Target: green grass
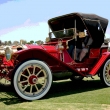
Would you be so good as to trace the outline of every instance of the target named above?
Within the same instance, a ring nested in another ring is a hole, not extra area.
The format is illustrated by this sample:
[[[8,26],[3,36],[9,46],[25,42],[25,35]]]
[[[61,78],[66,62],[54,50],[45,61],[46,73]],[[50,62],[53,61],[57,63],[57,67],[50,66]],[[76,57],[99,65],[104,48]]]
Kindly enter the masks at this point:
[[[71,81],[70,80],[58,81],[53,82],[53,84],[48,94],[42,99],[29,102],[28,101],[24,101],[17,97],[11,88],[0,86],[0,110],[110,110],[110,88],[104,87],[101,83],[98,77],[93,77],[96,79],[84,78],[84,80],[82,82],[74,83]]]

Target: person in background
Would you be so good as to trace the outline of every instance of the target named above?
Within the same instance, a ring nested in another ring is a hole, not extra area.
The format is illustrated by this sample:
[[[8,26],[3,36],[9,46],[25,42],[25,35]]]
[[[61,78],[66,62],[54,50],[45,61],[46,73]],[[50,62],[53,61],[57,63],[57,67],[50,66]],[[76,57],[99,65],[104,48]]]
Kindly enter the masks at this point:
[[[74,51],[75,53],[79,53],[82,48],[81,42],[81,38],[80,40],[78,33],[79,35],[79,31],[77,29],[76,39],[74,38],[68,41],[68,50],[67,50],[71,57],[74,59]],[[75,45],[77,49],[75,51]],[[76,54],[75,56],[77,56]],[[78,52],[76,52],[76,51],[77,51]]]
[[[77,35],[77,39],[74,44],[74,48],[72,53],[72,57],[77,63],[79,60],[79,55],[82,49],[82,39],[78,36],[80,35]]]

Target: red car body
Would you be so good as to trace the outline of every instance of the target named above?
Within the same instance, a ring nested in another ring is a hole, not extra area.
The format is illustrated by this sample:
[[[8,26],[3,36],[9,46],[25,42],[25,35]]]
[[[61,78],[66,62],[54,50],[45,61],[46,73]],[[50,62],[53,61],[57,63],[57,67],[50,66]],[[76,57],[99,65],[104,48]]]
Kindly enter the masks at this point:
[[[108,50],[108,46],[103,46],[106,28],[108,24],[108,20],[94,14],[70,13],[72,14],[69,14],[53,18],[48,21],[48,23],[52,31],[51,33],[49,34],[54,33],[55,38],[53,38],[50,34],[48,42],[42,45],[25,45],[26,48],[23,48],[22,50],[14,52],[11,57],[11,58],[7,60],[6,53],[0,55],[0,75],[1,79],[4,78],[10,80],[17,94],[22,98],[26,100],[34,100],[39,99],[46,95],[50,88],[53,80],[67,79],[69,78],[74,81],[76,80],[80,80],[84,77],[91,77],[98,74],[105,85],[110,86],[110,71],[109,67],[110,61],[110,52],[106,51]],[[93,38],[93,42],[90,48],[89,52],[84,59],[83,62],[75,62],[75,61],[68,52],[67,46],[70,46],[72,38],[71,36],[56,36],[55,32],[59,31],[60,30],[64,30],[64,27],[66,30],[71,29],[83,30],[85,29],[89,32],[89,36]],[[61,48],[58,48],[59,41],[61,41]],[[43,83],[41,83],[41,78],[43,81]],[[76,25],[75,23],[74,21],[76,21]]]

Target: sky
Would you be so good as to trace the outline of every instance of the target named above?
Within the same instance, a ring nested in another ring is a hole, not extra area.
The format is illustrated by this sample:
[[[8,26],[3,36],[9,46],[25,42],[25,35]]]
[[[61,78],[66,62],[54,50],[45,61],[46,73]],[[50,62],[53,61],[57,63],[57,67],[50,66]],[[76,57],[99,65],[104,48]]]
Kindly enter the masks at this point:
[[[47,23],[49,19],[54,17],[70,13],[74,12],[89,13],[97,14],[98,15],[108,19],[109,21],[110,19],[110,1],[108,0],[0,0],[0,40],[3,41],[7,41],[11,40],[12,42],[15,41],[20,41],[20,39],[22,39],[28,41],[33,40],[35,41],[40,40],[45,41],[45,38],[48,37],[49,28]],[[109,23],[106,32],[106,37],[109,38],[110,38],[110,25]]]

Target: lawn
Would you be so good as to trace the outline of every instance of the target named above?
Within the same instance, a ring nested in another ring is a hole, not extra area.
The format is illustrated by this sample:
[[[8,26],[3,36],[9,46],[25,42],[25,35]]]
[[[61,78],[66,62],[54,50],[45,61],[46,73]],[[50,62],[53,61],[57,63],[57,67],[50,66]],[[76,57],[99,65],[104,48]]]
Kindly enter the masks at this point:
[[[98,77],[94,77],[94,79],[88,78],[84,78],[84,80],[82,82],[74,83],[73,82],[69,80],[57,81],[53,82],[53,84],[49,92],[43,99],[32,101],[24,101],[17,97],[16,95],[11,88],[0,86],[0,110],[110,110],[110,88],[104,87],[101,83]]]

